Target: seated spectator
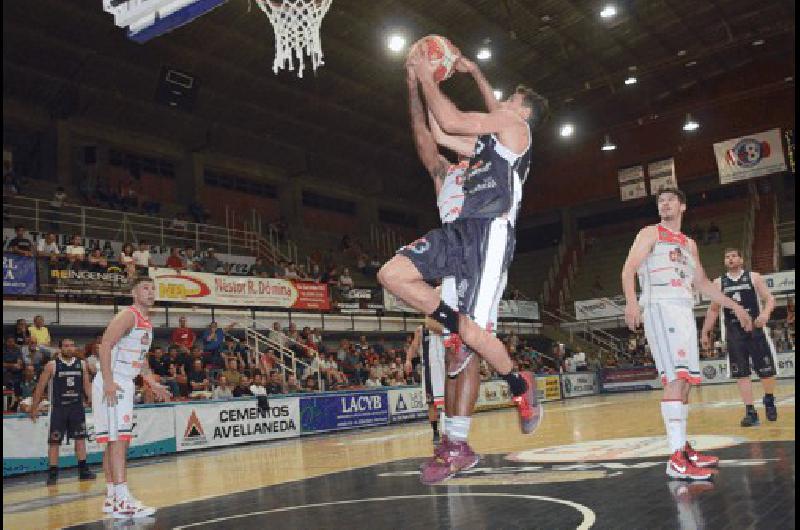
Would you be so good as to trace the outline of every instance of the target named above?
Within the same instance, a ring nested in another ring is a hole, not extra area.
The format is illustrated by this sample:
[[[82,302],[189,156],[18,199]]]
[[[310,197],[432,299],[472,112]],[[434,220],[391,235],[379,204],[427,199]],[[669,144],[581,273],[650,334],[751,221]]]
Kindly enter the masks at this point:
[[[313,375],[309,375],[304,379],[303,388],[303,392],[319,392],[320,390],[318,385],[318,381]]]
[[[3,193],[4,197],[13,197],[19,194],[20,187],[13,174],[14,173],[4,171],[4,182]]]
[[[338,279],[338,284],[341,290],[344,292],[348,291],[354,287],[354,283],[352,278],[350,275],[349,269],[345,267],[342,273]]]
[[[245,375],[242,375],[240,379],[238,384],[234,386],[233,393],[233,397],[252,396],[252,392],[250,388],[251,383],[249,378]]]
[[[712,221],[709,226],[707,234],[707,243],[711,244],[714,243],[721,243],[721,232],[718,226]]]
[[[308,276],[308,280],[315,282],[320,282],[322,275],[319,264],[314,263]]]
[[[296,376],[292,374],[287,377],[286,388],[286,393],[299,393],[303,391],[302,387],[299,384]]]
[[[281,259],[275,267],[274,266],[273,276],[278,279],[285,279],[288,271],[288,261]]]
[[[65,189],[60,186],[56,188],[54,193],[53,198],[50,203],[53,208],[57,210],[63,208],[66,202],[67,195]]]
[[[369,372],[369,377],[364,383],[366,387],[378,387],[383,386],[381,380],[378,376],[377,370],[373,368]]]
[[[326,283],[330,285],[338,285],[337,272],[336,266],[332,265],[321,275],[321,283]]]
[[[166,261],[166,267],[175,269],[179,271],[186,268],[186,263],[184,259],[180,254],[180,249],[177,247],[172,247],[170,251],[170,255]]]
[[[129,278],[134,278],[136,275],[136,262],[133,256],[134,252],[134,246],[130,243],[125,243],[122,248],[120,254],[118,261],[125,270]]]
[[[250,267],[248,275],[255,276],[267,278],[272,271],[271,267],[265,263],[265,259],[262,257],[257,257],[254,264]]]
[[[359,272],[366,275],[367,271],[368,256],[363,253],[358,255],[356,262],[356,267]]]
[[[273,322],[273,329],[269,333],[269,339],[280,347],[282,348],[286,346],[288,339],[285,334],[284,334],[279,322]]]
[[[70,244],[66,248],[66,258],[72,269],[79,269],[83,264],[86,258],[86,250],[82,243],[82,238],[78,235],[74,235],[71,240]]]
[[[20,348],[23,358],[24,364],[29,364],[34,366],[38,372],[50,359],[49,350],[39,347],[37,340],[33,337],[29,336],[26,340],[26,343]]]
[[[237,386],[242,376],[239,370],[239,364],[236,359],[232,359],[228,361],[227,368],[221,375],[220,377],[224,377],[232,386]]]
[[[33,246],[31,240],[25,237],[25,228],[21,225],[15,226],[15,237],[8,242],[8,247],[12,253],[23,256],[33,256]]]
[[[267,390],[263,383],[263,378],[260,373],[256,373],[253,378],[253,382],[250,386],[250,390],[252,395],[256,396],[263,395],[267,395]]]
[[[60,247],[58,245],[55,233],[51,232],[46,234],[45,238],[39,240],[36,253],[39,258],[47,259],[52,263],[57,262],[61,255]]]
[[[17,345],[13,336],[8,336],[4,345],[3,368],[3,383],[4,387],[14,388],[18,385],[22,378],[23,364],[23,357],[20,347]]]
[[[189,398],[203,398],[207,399],[211,397],[208,373],[203,368],[203,364],[201,360],[194,360],[193,362],[192,369],[188,375],[188,382],[190,389]]]
[[[370,260],[366,268],[365,273],[366,275],[373,276],[377,273],[380,268],[381,268],[382,264],[376,253],[374,254]]]
[[[224,375],[220,375],[218,380],[218,384],[214,388],[212,392],[212,399],[227,399],[233,397],[233,385],[230,384],[227,379]]]
[[[158,215],[161,208],[161,204],[157,201],[153,200],[149,197],[142,195],[141,198],[141,205],[143,213],[149,215]]]
[[[170,223],[170,228],[179,232],[186,231],[187,227],[187,221],[183,217],[182,213],[176,213],[173,217]]]
[[[19,346],[26,344],[27,340],[30,336],[29,327],[25,319],[21,318],[16,321],[14,334],[15,342]]]
[[[57,351],[56,347],[51,346],[51,338],[49,330],[44,324],[44,318],[40,315],[35,315],[33,325],[29,327],[29,332],[32,338],[36,340],[36,343],[40,349],[44,350],[45,353],[51,356]]]
[[[148,363],[151,370],[154,374],[159,376],[161,382],[169,387],[173,396],[179,395],[179,389],[177,383],[173,377],[169,365],[174,364],[168,355],[164,354],[163,348],[159,346],[155,346],[148,358]]]
[[[35,368],[31,365],[27,365],[23,367],[22,378],[18,386],[17,394],[20,400],[31,398],[36,387],[38,380]]]
[[[287,268],[286,267],[285,279],[294,280],[299,280],[300,277],[297,271],[297,268],[294,262],[289,262]]]
[[[171,343],[177,346],[184,351],[188,352],[194,344],[196,340],[196,336],[192,329],[187,327],[187,320],[185,316],[179,317],[179,326],[173,330],[171,337]]]
[[[285,393],[284,387],[281,378],[280,374],[276,371],[271,373],[269,384],[266,385],[266,390],[268,394],[272,395],[277,394],[281,394]]]
[[[132,256],[138,273],[145,275],[147,274],[147,268],[155,266],[155,264],[151,256],[149,243],[145,240],[141,240],[139,243],[139,249],[133,252]]]
[[[208,248],[207,251],[206,256],[200,260],[201,272],[216,274],[218,270],[222,267],[222,263],[216,256],[214,248]]]
[[[198,272],[202,271],[201,261],[200,257],[195,254],[195,250],[192,246],[188,246],[184,249],[186,268],[191,271]]]
[[[308,274],[306,270],[306,268],[304,264],[299,264],[296,269],[298,278],[300,280],[308,280]]]
[[[89,270],[93,272],[106,272],[108,268],[108,261],[104,255],[99,247],[94,247],[91,252],[89,256],[86,260],[89,266]]]
[[[99,352],[100,348],[100,342],[92,343],[91,342],[92,348],[85,353],[85,358],[88,370],[93,378],[100,370]],[[177,395],[177,393],[173,392],[173,395]]]

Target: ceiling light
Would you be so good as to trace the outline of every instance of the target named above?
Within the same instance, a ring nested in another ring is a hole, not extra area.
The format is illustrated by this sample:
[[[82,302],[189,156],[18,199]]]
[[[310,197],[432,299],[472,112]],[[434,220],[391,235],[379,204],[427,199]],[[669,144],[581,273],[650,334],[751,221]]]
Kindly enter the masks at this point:
[[[637,83],[637,78],[634,76],[629,76],[629,77],[625,79],[624,84],[627,85],[632,85]]]
[[[697,65],[697,61],[692,60],[694,61],[690,61],[685,64],[686,67],[692,67],[696,65]]]
[[[500,100],[502,99],[503,95],[503,91],[498,89],[494,89],[493,92],[495,99]]]
[[[617,146],[612,142],[609,135],[605,135],[604,145],[601,148],[602,151],[611,151],[615,150]]]
[[[693,119],[690,113],[687,113],[685,122],[683,126],[683,131],[693,131],[699,128],[699,123]]]
[[[563,137],[572,137],[575,131],[574,125],[570,123],[564,123],[560,128],[560,136]]]
[[[616,6],[612,4],[607,4],[600,13],[601,18],[608,19],[616,16],[617,12]]]
[[[677,52],[677,55],[680,57],[685,56],[687,54],[687,50],[682,49]]]
[[[754,46],[760,46],[764,44],[766,40],[762,39],[758,39],[750,43]]]
[[[491,49],[487,48],[481,48],[477,53],[476,58],[479,60],[483,61],[491,59],[492,55]]]
[[[387,45],[389,49],[393,52],[400,52],[405,48],[406,44],[406,40],[404,36],[397,34],[391,34],[387,40]]]

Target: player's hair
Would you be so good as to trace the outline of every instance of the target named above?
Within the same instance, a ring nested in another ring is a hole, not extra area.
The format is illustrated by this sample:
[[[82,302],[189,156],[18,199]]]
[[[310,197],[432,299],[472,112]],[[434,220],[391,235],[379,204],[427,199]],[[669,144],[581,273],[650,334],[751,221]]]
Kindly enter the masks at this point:
[[[149,282],[153,283],[154,282],[153,278],[151,278],[147,276],[138,276],[133,279],[133,280],[131,284],[131,290],[135,289],[138,285],[145,282]]]
[[[726,255],[730,252],[736,252],[739,257],[743,257],[740,249],[735,247],[729,247],[724,250],[724,255]]]
[[[687,202],[685,193],[681,190],[677,188],[673,187],[663,187],[658,190],[656,197],[656,201],[658,201],[661,195],[667,193],[673,194],[678,197],[680,202],[685,205]]]
[[[550,113],[548,100],[536,92],[526,85],[521,84],[516,87],[515,92],[524,96],[523,105],[531,110],[531,115],[528,121],[532,131],[546,121],[549,117]]]

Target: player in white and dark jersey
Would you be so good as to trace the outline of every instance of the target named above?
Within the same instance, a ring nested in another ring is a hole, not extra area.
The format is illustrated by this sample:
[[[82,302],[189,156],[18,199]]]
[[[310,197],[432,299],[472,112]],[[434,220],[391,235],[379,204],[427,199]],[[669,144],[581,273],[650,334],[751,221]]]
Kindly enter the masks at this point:
[[[431,319],[426,319],[424,325],[417,326],[412,341],[405,353],[405,370],[407,374],[413,372],[415,366],[422,365],[422,374],[428,408],[428,417],[433,433],[433,442],[436,446],[440,441],[438,409],[444,406],[445,384],[444,353],[444,341],[441,335],[441,326]]]
[[[725,275],[714,280],[715,285],[723,291],[726,295],[742,305],[754,321],[754,329],[750,332],[745,331],[730,310],[724,309],[725,340],[728,354],[728,364],[731,376],[737,380],[737,385],[746,408],[745,416],[741,421],[741,427],[747,427],[758,425],[759,421],[753,402],[753,395],[750,366],[751,362],[762,383],[765,393],[763,401],[768,421],[777,421],[777,411],[774,400],[776,365],[773,346],[765,327],[775,306],[775,301],[762,276],[759,273],[743,269],[743,259],[739,250],[734,248],[725,249],[724,261],[727,271]],[[702,330],[702,341],[705,348],[710,346],[710,333],[719,317],[720,305],[713,302],[708,309]]]
[[[663,188],[656,196],[661,223],[643,228],[637,235],[622,270],[622,285],[626,299],[625,320],[632,332],[644,321],[645,333],[664,387],[661,409],[671,454],[666,471],[671,478],[706,480],[712,477],[708,468],[717,464],[718,458],[701,454],[694,450],[687,440],[688,401],[691,385],[700,383],[698,340],[693,310],[693,287],[717,303],[733,311],[744,329],[752,330],[752,320],[745,309],[726,296],[707,278],[701,263],[696,243],[680,232],[683,214],[686,210],[686,198],[682,191],[674,188]],[[641,297],[637,302],[635,280],[637,272],[641,289]]]
[[[49,384],[50,421],[48,457],[49,465],[47,485],[51,486],[57,484],[58,472],[59,450],[65,436],[75,442],[75,452],[78,463],[80,480],[91,480],[97,477],[88,467],[86,443],[87,431],[83,396],[91,398],[91,381],[86,362],[76,357],[76,346],[72,339],[64,338],[59,341],[59,352],[55,359],[48,362],[45,366],[33,394],[30,414],[32,421],[36,421],[39,405]]]
[[[153,338],[153,326],[149,319],[149,310],[155,302],[155,287],[152,278],[140,277],[133,280],[132,289],[133,304],[119,312],[110,323],[103,334],[99,354],[100,369],[93,382],[92,389],[93,415],[97,443],[106,443],[103,464],[107,489],[103,512],[112,513],[113,517],[122,519],[148,517],[154,513],[155,509],[142,504],[131,495],[127,488],[126,471],[128,446],[132,438],[133,421],[134,380],[139,374],[160,401],[170,398],[169,390],[154,378],[148,365],[147,357]]]

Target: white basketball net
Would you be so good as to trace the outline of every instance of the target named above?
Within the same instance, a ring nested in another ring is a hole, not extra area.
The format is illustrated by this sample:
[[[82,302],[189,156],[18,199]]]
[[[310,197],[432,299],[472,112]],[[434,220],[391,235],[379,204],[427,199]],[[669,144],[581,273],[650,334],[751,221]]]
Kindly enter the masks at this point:
[[[305,66],[304,55],[310,56],[313,69],[316,71],[317,67],[324,64],[321,46],[320,31],[321,23],[333,0],[256,0],[257,4],[268,17],[275,33],[276,54],[273,65],[273,70],[276,75],[282,68],[295,69],[294,62],[295,56],[299,63],[298,68],[298,77],[302,77]]]

